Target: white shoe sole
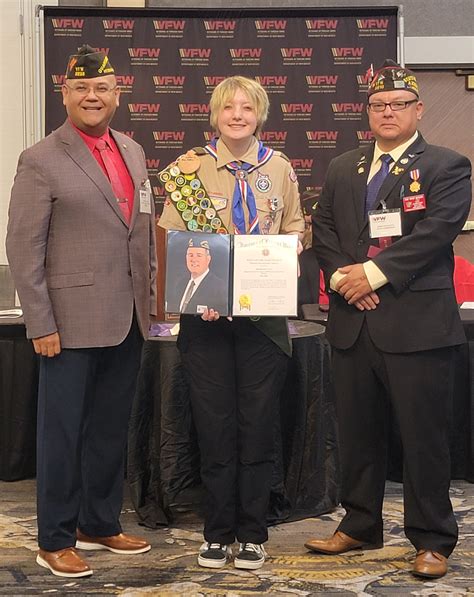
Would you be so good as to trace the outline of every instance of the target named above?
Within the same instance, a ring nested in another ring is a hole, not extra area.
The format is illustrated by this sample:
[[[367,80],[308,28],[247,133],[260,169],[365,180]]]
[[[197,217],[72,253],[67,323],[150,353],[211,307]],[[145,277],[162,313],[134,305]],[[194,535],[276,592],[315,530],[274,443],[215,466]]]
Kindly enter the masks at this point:
[[[199,566],[207,568],[217,569],[224,568],[225,566],[229,560],[227,558],[225,561],[219,560],[214,560],[198,556],[198,562]]]
[[[148,545],[145,547],[133,550],[118,549],[114,548],[101,544],[97,543],[87,542],[77,540],[75,547],[78,549],[92,551],[102,550],[106,550],[110,551],[114,553],[125,555],[131,555],[143,553],[147,552],[151,549],[151,545]]]
[[[68,573],[59,571],[54,569],[38,554],[36,558],[36,563],[45,568],[50,570],[55,576],[69,578],[76,578],[90,576],[93,574],[93,571],[91,570],[75,573]]]
[[[259,569],[264,566],[265,560],[261,561],[256,561],[240,560],[236,558],[235,560],[234,558],[234,564],[235,568],[239,569],[254,570]]]

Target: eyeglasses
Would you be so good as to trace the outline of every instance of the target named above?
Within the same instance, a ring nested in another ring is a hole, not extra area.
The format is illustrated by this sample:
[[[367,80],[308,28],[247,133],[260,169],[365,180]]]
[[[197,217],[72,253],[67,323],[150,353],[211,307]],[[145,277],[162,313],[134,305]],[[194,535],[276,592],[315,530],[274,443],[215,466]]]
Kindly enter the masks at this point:
[[[81,96],[85,96],[89,95],[91,89],[97,97],[104,96],[110,93],[116,89],[117,85],[111,87],[105,84],[100,84],[96,86],[89,86],[81,84],[74,86],[72,86],[65,84],[67,88]]]
[[[385,111],[388,105],[392,111],[401,111],[406,109],[409,105],[413,103],[418,102],[418,99],[408,101],[396,101],[385,103],[387,102],[374,102],[368,104],[368,109],[374,112],[381,113]]]

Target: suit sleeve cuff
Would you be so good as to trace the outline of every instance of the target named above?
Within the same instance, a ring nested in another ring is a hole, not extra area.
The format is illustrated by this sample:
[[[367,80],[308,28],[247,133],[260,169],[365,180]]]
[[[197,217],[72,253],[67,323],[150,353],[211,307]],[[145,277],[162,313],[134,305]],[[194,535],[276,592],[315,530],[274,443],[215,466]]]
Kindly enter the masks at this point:
[[[374,291],[388,283],[388,279],[386,277],[377,265],[371,260],[369,260],[363,264],[364,270],[370,286],[372,289]]]
[[[336,285],[345,275],[336,270],[333,274],[330,279],[330,289],[337,292],[336,289]]]

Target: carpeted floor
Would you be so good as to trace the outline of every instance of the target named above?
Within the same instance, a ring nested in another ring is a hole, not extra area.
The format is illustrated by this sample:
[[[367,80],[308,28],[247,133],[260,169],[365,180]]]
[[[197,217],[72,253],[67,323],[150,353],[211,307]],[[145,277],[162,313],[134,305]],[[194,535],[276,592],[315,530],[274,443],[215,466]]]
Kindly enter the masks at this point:
[[[334,557],[312,554],[305,550],[303,543],[309,537],[330,535],[343,513],[340,509],[317,519],[308,519],[271,528],[267,549],[271,557],[262,569],[254,572],[238,571],[230,564],[223,569],[214,571],[201,568],[196,564],[196,553],[202,541],[202,523],[193,512],[177,512],[174,526],[154,531],[138,527],[134,513],[127,502],[122,518],[125,532],[145,535],[154,548],[146,554],[125,557],[103,551],[82,553],[95,572],[90,578],[72,580],[55,577],[35,563],[36,542],[35,481],[23,481],[13,483],[0,482],[0,596],[8,595],[21,596],[46,594],[59,595],[118,595],[132,597],[143,595],[196,597],[208,595],[233,597],[249,595],[271,595],[277,597],[322,595],[329,596],[364,595],[474,596],[474,517],[472,513],[474,502],[474,485],[462,481],[453,482],[451,495],[460,528],[459,544],[450,560],[450,570],[443,579],[431,582],[418,581],[409,573],[415,552],[402,533],[402,512],[401,485],[388,482],[384,509],[385,521],[385,545],[383,549],[372,551],[357,551],[347,555]]]

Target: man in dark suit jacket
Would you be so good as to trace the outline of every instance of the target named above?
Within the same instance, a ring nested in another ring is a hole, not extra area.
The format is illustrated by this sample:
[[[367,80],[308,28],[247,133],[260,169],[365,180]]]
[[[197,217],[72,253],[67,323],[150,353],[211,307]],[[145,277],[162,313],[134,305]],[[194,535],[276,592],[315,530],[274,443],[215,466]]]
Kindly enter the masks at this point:
[[[142,147],[129,138],[108,128],[120,100],[113,67],[105,54],[85,45],[78,54],[70,57],[61,94],[69,117],[59,129],[21,154],[12,191],[7,236],[7,253],[23,310],[28,335],[40,357],[37,446],[38,544],[37,563],[60,577],[84,577],[93,572],[75,549],[104,549],[123,554],[141,553],[150,550],[148,541],[122,533],[119,519],[122,503],[124,456],[131,402],[133,398],[143,339],[148,334],[150,313],[155,313],[155,253],[153,208]]]
[[[454,347],[465,341],[453,288],[453,242],[466,220],[471,202],[470,160],[448,149],[427,144],[416,128],[423,111],[414,74],[389,61],[377,72],[369,87],[368,118],[376,141],[373,146],[348,152],[332,160],[313,220],[313,246],[332,290],[327,335],[333,349],[334,384],[338,408],[342,478],[341,502],[347,512],[333,537],[306,542],[312,551],[335,554],[358,548],[380,546],[383,541],[382,507],[386,470],[388,413],[391,404],[400,428],[404,452],[404,486],[405,534],[417,550],[413,574],[434,579],[447,573],[447,560],[457,542],[457,527],[449,497],[450,465],[447,422],[452,382]]]
[[[212,259],[208,240],[195,239],[191,238],[188,243],[186,254],[186,265],[190,276],[181,277],[176,284],[175,288],[169,294],[173,298],[166,303],[166,311],[171,312],[193,314],[202,314],[205,308],[211,308],[226,316],[229,310],[228,299],[228,288],[226,282],[217,276],[209,269]]]

